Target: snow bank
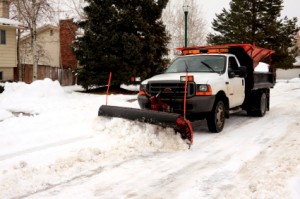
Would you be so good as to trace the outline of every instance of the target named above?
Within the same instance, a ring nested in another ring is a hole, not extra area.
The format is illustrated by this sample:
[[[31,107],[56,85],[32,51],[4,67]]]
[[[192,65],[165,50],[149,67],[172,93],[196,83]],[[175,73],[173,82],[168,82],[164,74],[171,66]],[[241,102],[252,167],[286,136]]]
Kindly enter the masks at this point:
[[[296,62],[293,64],[296,66],[300,66],[300,56],[298,56],[294,59],[296,59]]]
[[[123,84],[122,83],[121,88],[123,88],[130,91],[139,91],[139,85],[127,85]]]
[[[0,121],[13,117],[13,114],[10,112],[0,108]]]
[[[37,80],[31,84],[21,83],[23,82],[17,83],[5,83],[5,88],[4,92],[0,96],[0,108],[4,109],[11,112],[20,112],[30,114],[38,114],[45,110],[44,103],[48,104],[55,99],[63,97],[65,93],[63,89],[60,85],[58,81],[53,81],[49,79],[43,80]]]

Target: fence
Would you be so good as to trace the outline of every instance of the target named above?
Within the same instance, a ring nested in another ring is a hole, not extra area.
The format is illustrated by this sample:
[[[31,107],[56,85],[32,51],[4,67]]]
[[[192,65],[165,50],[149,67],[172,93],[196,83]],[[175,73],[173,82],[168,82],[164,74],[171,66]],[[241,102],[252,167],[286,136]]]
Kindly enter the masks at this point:
[[[62,69],[60,68],[43,65],[39,65],[38,68],[38,75],[37,79],[40,80],[47,78],[54,80],[58,80],[62,86],[74,85],[76,82],[76,77],[74,72],[70,69]],[[26,83],[32,83],[33,73],[33,66],[31,65],[22,65],[22,80]],[[18,80],[18,69],[14,67],[15,80]]]

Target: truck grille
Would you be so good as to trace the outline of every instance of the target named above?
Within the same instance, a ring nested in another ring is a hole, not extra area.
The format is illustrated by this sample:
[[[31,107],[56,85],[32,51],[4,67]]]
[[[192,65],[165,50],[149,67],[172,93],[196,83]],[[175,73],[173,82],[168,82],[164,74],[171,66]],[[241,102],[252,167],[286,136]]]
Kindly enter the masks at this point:
[[[183,98],[184,96],[185,86],[185,82],[164,83],[159,83],[149,82],[149,92],[151,95],[155,95],[161,91],[160,97],[163,98]],[[187,93],[187,97],[191,97],[195,95],[196,87],[195,83],[193,82],[188,82]]]

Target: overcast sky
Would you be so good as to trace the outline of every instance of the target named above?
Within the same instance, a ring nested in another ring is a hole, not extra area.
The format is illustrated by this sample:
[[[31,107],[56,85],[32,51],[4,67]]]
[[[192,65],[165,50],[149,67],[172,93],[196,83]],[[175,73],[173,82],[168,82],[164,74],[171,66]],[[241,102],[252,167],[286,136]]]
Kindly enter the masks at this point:
[[[229,4],[232,0],[198,0],[202,8],[203,13],[203,17],[205,18],[209,27],[211,26],[211,23],[214,18],[216,13],[218,14],[221,13],[221,12],[224,7],[227,9],[229,8]],[[284,7],[282,12],[282,16],[287,16],[290,20],[293,16],[298,18],[298,26],[300,26],[300,0],[284,0]]]

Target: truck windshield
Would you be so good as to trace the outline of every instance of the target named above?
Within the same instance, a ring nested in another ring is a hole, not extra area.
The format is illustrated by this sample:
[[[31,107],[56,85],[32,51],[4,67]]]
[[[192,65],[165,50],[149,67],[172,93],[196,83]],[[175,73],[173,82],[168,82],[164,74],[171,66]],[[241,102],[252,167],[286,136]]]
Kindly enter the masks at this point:
[[[170,73],[191,72],[209,72],[224,73],[225,69],[226,57],[221,55],[198,55],[196,56],[188,56],[180,57],[176,58],[165,72],[166,73]]]

